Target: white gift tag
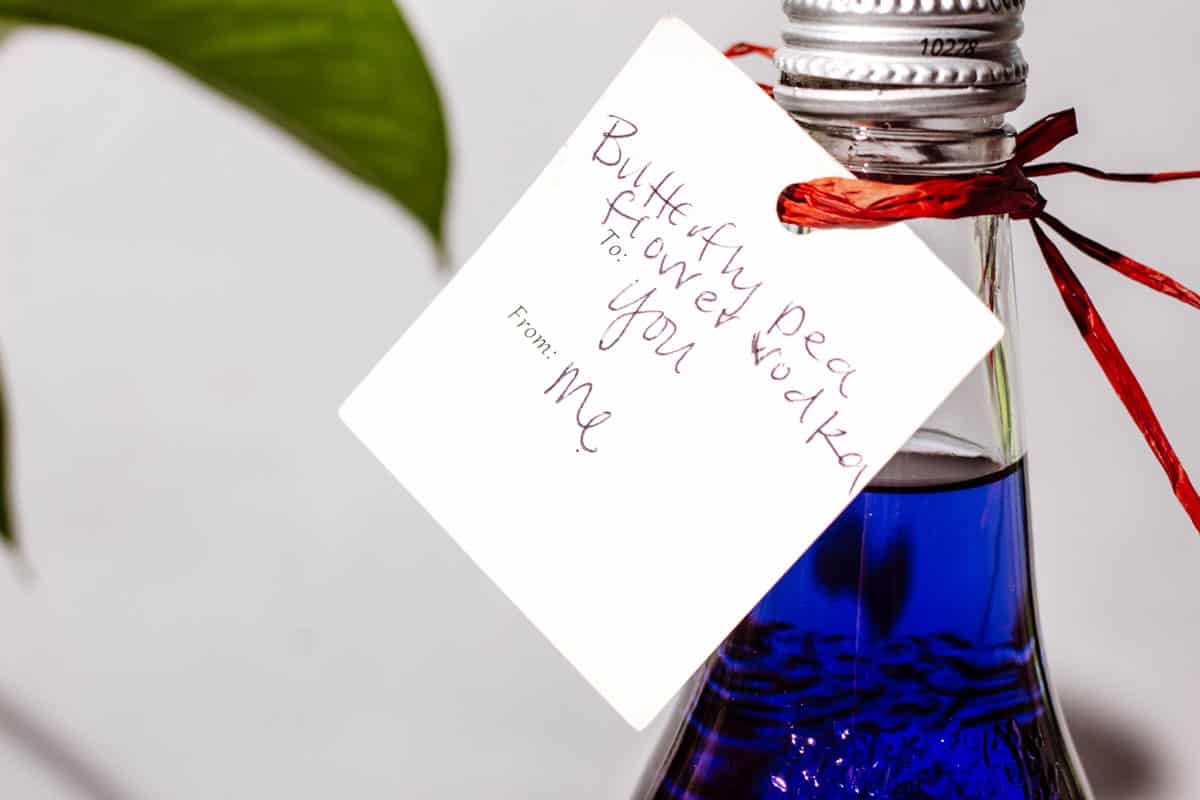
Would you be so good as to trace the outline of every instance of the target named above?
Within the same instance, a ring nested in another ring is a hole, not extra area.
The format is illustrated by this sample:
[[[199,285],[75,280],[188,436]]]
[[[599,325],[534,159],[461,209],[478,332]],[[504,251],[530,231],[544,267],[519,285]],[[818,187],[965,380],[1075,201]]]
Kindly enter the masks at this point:
[[[661,22],[554,160],[484,245],[345,403],[343,420],[540,630],[632,725],[641,729],[1001,337],[1001,325],[907,227],[794,235],[774,215],[777,195],[785,183],[847,173],[745,75],[678,19]]]

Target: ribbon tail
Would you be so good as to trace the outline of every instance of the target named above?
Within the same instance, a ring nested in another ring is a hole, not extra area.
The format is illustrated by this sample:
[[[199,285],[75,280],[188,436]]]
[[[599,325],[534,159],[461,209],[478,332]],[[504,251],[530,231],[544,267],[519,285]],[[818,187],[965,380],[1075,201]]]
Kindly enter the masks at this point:
[[[724,51],[725,58],[732,59],[749,55],[760,55],[772,60],[775,55],[776,49],[771,47],[762,46],[744,42],[740,42],[733,45]],[[774,97],[774,87],[768,84],[756,83],[769,97]]]
[[[1053,150],[1064,141],[1078,134],[1077,116],[1074,109],[1068,109],[1048,116],[1038,121],[1018,135],[1014,162],[1019,165],[1026,165]]]
[[[1039,218],[1082,252],[1119,273],[1138,283],[1200,310],[1200,294],[1156,269],[1121,254],[1075,231],[1050,214],[1042,212]]]
[[[1146,395],[1128,363],[1119,349],[1085,289],[1059,249],[1034,218],[1031,223],[1038,243],[1068,310],[1092,353],[1169,478],[1173,491],[1196,528],[1200,533],[1200,496],[1168,439]]]
[[[776,48],[744,42],[739,42],[729,47],[724,53],[725,57],[732,59],[738,57],[754,54],[761,55],[769,59],[773,59],[776,52]]]
[[[1072,162],[1048,162],[1024,167],[1023,171],[1026,176],[1032,178],[1053,176],[1071,173],[1078,173],[1095,179],[1123,183],[1158,184],[1179,181],[1200,179],[1200,171],[1186,171],[1155,173],[1122,173],[1112,172]]]

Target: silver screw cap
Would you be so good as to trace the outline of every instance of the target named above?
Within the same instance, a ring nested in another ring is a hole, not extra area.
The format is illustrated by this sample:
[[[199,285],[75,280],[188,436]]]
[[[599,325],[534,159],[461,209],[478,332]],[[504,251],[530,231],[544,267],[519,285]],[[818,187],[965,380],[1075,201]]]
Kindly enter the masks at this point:
[[[873,119],[992,116],[1016,109],[1024,100],[1028,67],[1017,44],[1023,30],[1024,0],[784,0],[788,21],[783,34],[784,46],[777,51],[776,64],[781,74],[775,93],[779,104],[789,111],[804,116]]]

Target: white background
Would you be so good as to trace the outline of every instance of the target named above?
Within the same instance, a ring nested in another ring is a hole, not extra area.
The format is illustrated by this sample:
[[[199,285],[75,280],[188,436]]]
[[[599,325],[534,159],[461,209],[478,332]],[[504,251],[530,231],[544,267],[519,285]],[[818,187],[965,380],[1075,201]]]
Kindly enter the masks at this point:
[[[0,795],[15,798],[428,798],[474,794],[497,798],[625,798],[656,734],[634,735],[430,521],[336,419],[337,404],[432,297],[444,279],[418,229],[405,216],[255,120],[143,54],[76,34],[27,31],[0,48],[0,337],[15,428],[19,509],[35,580],[0,568]],[[1042,615],[1054,677],[1101,799],[1200,797],[1194,724],[1200,713],[1200,542],[1068,319],[1025,230],[1016,233]],[[781,16],[774,1],[664,3],[618,0],[592,6],[540,0],[494,4],[409,0],[410,19],[424,39],[448,103],[456,160],[450,239],[456,260],[467,257],[533,179],[661,13],[678,12],[712,42],[774,41]],[[1200,167],[1200,112],[1193,98],[1195,5],[1181,0],[1131,5],[1062,0],[1032,6],[1025,47],[1035,71],[1021,123],[1074,103],[1085,132],[1062,156],[1130,170]],[[1195,367],[1200,315],[1077,259],[1077,265],[1185,457],[1200,474],[1200,372]],[[1200,285],[1200,260],[1191,249],[1200,186],[1105,186],[1059,177],[1046,188],[1059,216],[1107,242]]]

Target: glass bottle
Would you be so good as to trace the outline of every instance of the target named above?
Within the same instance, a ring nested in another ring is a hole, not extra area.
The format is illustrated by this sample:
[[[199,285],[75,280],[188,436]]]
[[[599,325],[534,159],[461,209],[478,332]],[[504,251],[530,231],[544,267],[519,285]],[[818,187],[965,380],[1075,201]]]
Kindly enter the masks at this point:
[[[698,675],[636,796],[636,800],[907,800],[953,798],[977,800],[1080,800],[1091,796],[1049,687],[1038,627],[1031,562],[1025,455],[1014,360],[1017,329],[1009,219],[1001,216],[915,223],[914,228],[1006,324],[1007,337],[739,626]],[[1016,138],[1002,117],[1024,99],[1025,65],[1016,46],[1024,3],[1017,0],[963,0],[954,3],[893,0],[786,0],[789,23],[776,61],[782,72],[775,97],[836,158],[859,176],[893,183],[995,170],[1009,160]]]

